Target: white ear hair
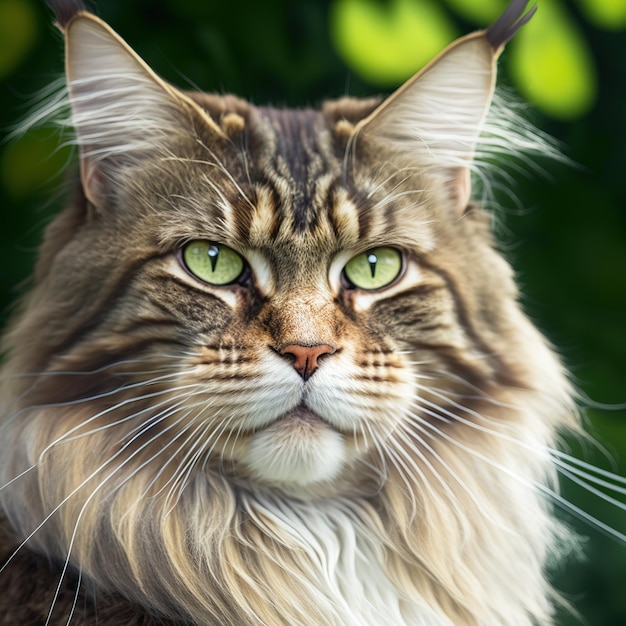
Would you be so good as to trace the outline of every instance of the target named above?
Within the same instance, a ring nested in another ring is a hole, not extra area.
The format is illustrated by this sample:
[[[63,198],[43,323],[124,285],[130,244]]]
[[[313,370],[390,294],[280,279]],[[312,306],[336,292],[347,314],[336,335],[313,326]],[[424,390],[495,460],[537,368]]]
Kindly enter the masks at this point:
[[[113,179],[120,167],[136,164],[147,157],[163,156],[176,136],[193,128],[192,119],[196,115],[204,118],[204,123],[221,132],[205,112],[187,97],[158,77],[110,27],[91,14],[82,12],[71,19],[64,28],[66,37],[66,70],[73,122],[81,155],[81,173],[86,196],[96,207],[102,203],[107,181]]]

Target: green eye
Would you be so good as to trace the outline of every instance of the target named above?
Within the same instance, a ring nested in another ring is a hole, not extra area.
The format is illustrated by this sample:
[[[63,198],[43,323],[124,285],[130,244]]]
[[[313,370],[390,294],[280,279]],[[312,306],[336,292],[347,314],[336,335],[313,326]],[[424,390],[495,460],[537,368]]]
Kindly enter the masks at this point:
[[[212,285],[226,285],[234,282],[242,273],[244,269],[244,260],[239,254],[227,246],[205,241],[192,241],[183,248],[182,256],[187,269],[195,276],[201,280]]]
[[[397,249],[385,247],[378,247],[360,254],[349,261],[344,268],[345,277],[353,286],[365,290],[378,290],[391,284],[399,275],[402,269],[402,255]]]

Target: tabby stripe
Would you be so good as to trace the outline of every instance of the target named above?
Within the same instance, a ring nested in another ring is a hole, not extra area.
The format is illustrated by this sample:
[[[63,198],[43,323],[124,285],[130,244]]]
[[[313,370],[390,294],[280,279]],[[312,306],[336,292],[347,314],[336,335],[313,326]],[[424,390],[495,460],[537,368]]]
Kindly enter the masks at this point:
[[[168,274],[166,275],[154,275],[153,279],[165,284],[169,283],[173,283],[182,288],[186,292],[193,291],[193,292],[213,300],[221,305],[226,306],[221,298],[210,292],[183,280],[173,275]],[[168,311],[167,307],[161,302],[161,308],[166,311]],[[160,301],[154,300],[155,304]],[[154,301],[150,298],[151,303]]]
[[[50,363],[55,357],[68,353],[88,335],[97,329],[108,317],[111,305],[124,296],[130,289],[132,279],[139,269],[144,266],[147,261],[155,257],[151,254],[137,259],[132,262],[124,269],[116,283],[103,293],[101,298],[94,307],[94,312],[91,316],[79,323],[78,327],[63,341],[51,348],[50,353],[43,362],[42,370],[50,367]],[[75,318],[73,323],[78,323]]]
[[[483,337],[482,337],[472,321],[472,317],[454,280],[447,271],[442,268],[433,265],[421,259],[422,264],[429,269],[440,276],[445,280],[448,289],[455,303],[457,314],[463,326],[464,331],[478,347],[480,351],[496,364],[495,370],[497,375],[497,379],[505,384],[509,384],[516,381],[514,374],[509,367],[502,359],[498,357],[498,350],[491,347]]]
[[[127,325],[115,331],[118,333],[128,335],[132,334],[135,330],[145,331],[147,326],[154,327],[160,326],[175,327],[179,326],[179,322],[171,317],[167,319],[163,318],[149,317],[140,317],[129,321]]]
[[[343,238],[343,229],[339,226],[337,213],[338,205],[338,191],[340,187],[339,179],[335,178],[327,188],[324,201],[324,205],[330,209],[327,212],[327,220],[332,233],[337,241],[341,241]]]
[[[151,294],[147,294],[151,305],[162,312],[170,317],[172,322],[175,323],[177,319],[172,313],[172,309],[160,300],[154,298]],[[164,277],[154,277],[160,279],[164,279]]]
[[[370,234],[372,227],[372,212],[369,208],[370,202],[364,190],[352,190],[350,197],[352,201],[357,208],[359,223],[359,239],[363,240]]]

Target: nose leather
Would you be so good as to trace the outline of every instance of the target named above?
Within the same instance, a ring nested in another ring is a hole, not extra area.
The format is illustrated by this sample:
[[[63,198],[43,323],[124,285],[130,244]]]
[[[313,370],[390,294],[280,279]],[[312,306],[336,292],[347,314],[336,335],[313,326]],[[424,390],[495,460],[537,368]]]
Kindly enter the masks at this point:
[[[288,355],[293,358],[293,367],[304,380],[308,380],[318,367],[318,360],[320,356],[327,354],[333,354],[337,349],[329,344],[306,345],[294,343],[285,346],[279,351],[283,355]]]

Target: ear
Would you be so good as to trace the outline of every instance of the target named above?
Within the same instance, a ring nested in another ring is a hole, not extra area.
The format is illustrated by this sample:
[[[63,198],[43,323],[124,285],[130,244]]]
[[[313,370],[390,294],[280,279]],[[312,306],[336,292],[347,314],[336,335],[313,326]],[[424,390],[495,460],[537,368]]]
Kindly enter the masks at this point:
[[[418,167],[442,179],[458,213],[466,208],[470,198],[470,175],[481,132],[492,100],[496,76],[496,61],[505,44],[534,14],[536,6],[525,12],[527,0],[513,0],[502,15],[489,29],[471,34],[454,42],[421,71],[410,79],[356,126],[354,138],[359,133],[384,143],[386,147],[410,157]]]
[[[69,19],[62,21],[66,44],[66,74],[74,126],[80,151],[82,183],[86,197],[97,208],[102,207],[110,190],[125,169],[139,164],[143,161],[171,155],[171,149],[179,135],[193,133],[194,121],[201,117],[204,123],[221,135],[221,131],[205,112],[186,96],[159,78],[110,27],[96,17],[83,11],[78,11]]]

